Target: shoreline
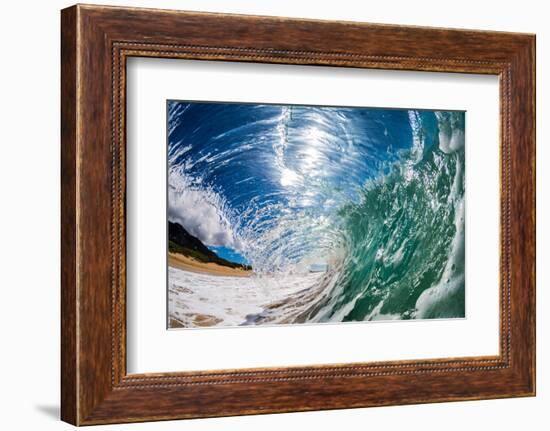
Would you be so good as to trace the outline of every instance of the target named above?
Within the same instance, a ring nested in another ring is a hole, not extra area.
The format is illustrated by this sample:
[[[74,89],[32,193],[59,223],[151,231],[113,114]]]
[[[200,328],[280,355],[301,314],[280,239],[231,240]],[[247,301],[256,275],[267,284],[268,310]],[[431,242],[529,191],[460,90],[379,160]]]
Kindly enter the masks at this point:
[[[211,262],[207,263],[199,261],[187,256],[177,253],[168,252],[168,266],[178,269],[203,274],[224,276],[243,277],[248,277],[252,274],[252,270],[247,270],[227,267]]]

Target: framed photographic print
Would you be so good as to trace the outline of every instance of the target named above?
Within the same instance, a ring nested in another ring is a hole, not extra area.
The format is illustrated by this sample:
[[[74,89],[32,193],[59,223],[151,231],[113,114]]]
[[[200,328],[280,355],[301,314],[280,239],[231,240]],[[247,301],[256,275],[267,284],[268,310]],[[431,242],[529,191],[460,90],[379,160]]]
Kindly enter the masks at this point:
[[[79,425],[528,396],[535,395],[535,36],[520,34],[80,5],[62,10],[62,420]]]

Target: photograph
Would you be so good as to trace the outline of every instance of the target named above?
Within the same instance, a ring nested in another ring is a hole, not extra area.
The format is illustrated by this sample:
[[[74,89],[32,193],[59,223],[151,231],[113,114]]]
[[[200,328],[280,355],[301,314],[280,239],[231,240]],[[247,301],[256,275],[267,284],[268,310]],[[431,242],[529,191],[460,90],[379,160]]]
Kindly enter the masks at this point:
[[[465,318],[465,112],[443,110],[167,100],[167,325],[169,329],[432,319]]]
[[[293,0],[108,0],[99,4],[33,0],[3,3],[2,134],[2,296],[0,317],[2,332],[1,430],[63,431],[93,426],[89,431],[334,431],[342,428],[409,431],[550,430],[550,264],[550,197],[550,106],[550,28],[546,2],[460,1],[304,2]]]

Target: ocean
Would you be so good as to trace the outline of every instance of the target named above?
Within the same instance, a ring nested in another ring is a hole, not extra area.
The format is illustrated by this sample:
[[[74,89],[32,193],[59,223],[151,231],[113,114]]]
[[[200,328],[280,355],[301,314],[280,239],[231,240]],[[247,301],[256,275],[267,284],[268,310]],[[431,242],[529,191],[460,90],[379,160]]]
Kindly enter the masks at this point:
[[[168,216],[226,259],[247,263],[254,268],[251,277],[234,277],[197,273],[169,267],[168,280],[169,320],[171,327],[222,326],[311,323],[406,319],[461,318],[465,316],[465,262],[464,249],[465,211],[465,112],[449,111],[184,102],[168,101]]]

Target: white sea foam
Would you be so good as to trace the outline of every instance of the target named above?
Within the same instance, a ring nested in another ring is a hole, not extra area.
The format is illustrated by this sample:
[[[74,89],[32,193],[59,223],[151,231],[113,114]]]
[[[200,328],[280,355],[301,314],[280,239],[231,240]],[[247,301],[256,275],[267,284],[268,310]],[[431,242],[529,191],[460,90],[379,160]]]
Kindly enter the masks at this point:
[[[170,221],[177,222],[184,226],[193,235],[197,237],[204,243],[208,245],[230,247],[238,250],[243,246],[231,227],[223,198],[213,190],[209,188],[193,187],[191,179],[177,169],[172,169],[169,173],[169,201],[168,216]]]
[[[247,277],[222,276],[196,273],[169,267],[169,317],[185,327],[193,327],[200,326],[199,321],[206,322],[205,326],[236,326],[251,323],[255,317],[265,314],[266,311],[280,303],[283,310],[285,305],[294,298],[298,298],[308,290],[311,286],[316,285],[324,273],[314,273],[302,275],[286,275],[282,277],[259,276],[255,275]],[[277,321],[284,321],[293,312],[289,309],[277,314]],[[291,307],[295,312],[300,311],[295,307]]]
[[[438,120],[438,125],[439,131],[438,135],[439,139],[439,147],[444,153],[449,154],[463,148],[465,144],[465,134],[463,120],[463,113],[455,112],[447,113],[449,112],[436,112],[436,116]]]
[[[464,288],[464,258],[465,242],[464,219],[465,213],[464,200],[461,200],[457,207],[455,218],[455,223],[457,231],[451,245],[451,250],[445,267],[440,282],[436,285],[424,291],[417,300],[415,318],[456,317],[452,313],[452,308],[456,301],[454,297],[462,292]]]

